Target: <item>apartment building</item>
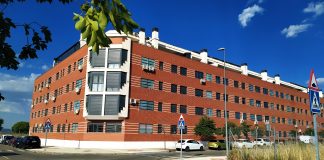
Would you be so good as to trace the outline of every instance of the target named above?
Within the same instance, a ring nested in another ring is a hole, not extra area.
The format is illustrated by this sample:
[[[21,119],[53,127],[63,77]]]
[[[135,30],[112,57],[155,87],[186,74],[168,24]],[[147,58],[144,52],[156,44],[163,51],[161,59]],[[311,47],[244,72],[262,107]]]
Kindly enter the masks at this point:
[[[47,145],[90,148],[153,148],[174,147],[174,142],[180,138],[177,122],[181,113],[185,117],[186,123],[183,137],[199,139],[194,133],[194,127],[202,116],[207,116],[213,119],[218,127],[224,126],[224,101],[226,95],[229,121],[237,123],[246,122],[252,125],[256,124],[263,125],[269,122],[276,130],[280,139],[289,139],[289,131],[297,129],[302,132],[309,127],[313,127],[311,113],[309,107],[309,99],[306,88],[296,84],[283,81],[278,74],[271,78],[265,69],[259,73],[249,70],[247,64],[238,65],[226,62],[226,78],[223,77],[223,61],[219,59],[209,56],[206,48],[198,52],[191,51],[160,41],[158,29],[154,27],[151,38],[147,38],[143,28],[139,33],[131,35],[120,34],[115,31],[110,31],[106,33],[113,41],[109,48],[101,48],[98,54],[92,53],[90,48],[81,40],[54,59],[53,67],[36,79],[34,85],[30,117],[30,134],[39,136],[44,142],[45,136],[44,123],[49,119],[52,125],[47,137]],[[324,129],[324,119],[322,113],[318,117],[319,130]],[[227,84],[227,94],[224,96],[224,84]],[[321,91],[321,103],[324,103],[323,95]]]

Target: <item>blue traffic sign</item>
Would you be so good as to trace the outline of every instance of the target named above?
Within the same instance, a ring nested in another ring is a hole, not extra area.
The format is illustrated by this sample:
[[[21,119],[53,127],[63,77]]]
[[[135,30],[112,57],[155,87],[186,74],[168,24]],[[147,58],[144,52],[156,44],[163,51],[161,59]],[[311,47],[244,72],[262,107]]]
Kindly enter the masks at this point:
[[[309,97],[310,103],[310,109],[312,113],[320,113],[319,93],[320,92],[316,91],[310,89],[309,91],[309,95],[310,99]]]
[[[181,129],[185,129],[185,121],[182,115],[181,115],[178,122],[178,128]]]
[[[51,123],[49,119],[45,122],[44,128],[47,130],[51,129]]]

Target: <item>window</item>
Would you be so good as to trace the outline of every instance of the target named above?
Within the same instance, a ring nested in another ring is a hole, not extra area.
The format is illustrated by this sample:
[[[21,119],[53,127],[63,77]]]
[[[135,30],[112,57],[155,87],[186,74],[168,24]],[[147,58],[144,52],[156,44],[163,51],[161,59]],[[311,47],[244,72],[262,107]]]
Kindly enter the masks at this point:
[[[144,88],[148,88],[153,89],[154,87],[154,81],[152,80],[141,78],[141,87]]]
[[[147,58],[143,57],[142,58],[142,64],[141,62],[142,66],[156,67],[155,66],[155,61],[152,59]]]
[[[277,119],[277,123],[280,123],[281,118],[279,116]]]
[[[56,107],[53,107],[52,110],[52,114],[55,114],[56,112]]]
[[[255,92],[260,93],[260,87],[256,86],[255,87]]]
[[[249,102],[250,106],[254,106],[254,99],[250,99]]]
[[[234,99],[235,103],[239,103],[239,97],[237,96],[236,95]]]
[[[239,87],[239,82],[238,81],[234,81],[234,87],[237,88]]]
[[[74,101],[74,111],[81,109],[80,108],[80,101]]]
[[[185,86],[180,86],[180,94],[187,94],[187,87]]]
[[[241,83],[241,87],[244,91],[245,89],[245,83]]]
[[[152,134],[153,132],[153,125],[151,124],[139,124],[139,133],[144,134]]]
[[[120,123],[106,123],[106,131],[105,129],[106,133],[120,133],[122,130],[122,124]]]
[[[281,111],[284,111],[284,105],[281,105]]]
[[[175,84],[171,84],[171,92],[173,93],[177,93],[177,85]]]
[[[77,70],[76,69],[76,62],[74,62],[73,67],[73,71]]]
[[[195,71],[195,78],[199,79],[203,79],[204,77],[204,76],[203,72],[197,71]]]
[[[158,105],[158,111],[162,112],[162,106],[163,108],[162,103],[163,102],[159,102]]]
[[[170,129],[170,133],[173,134],[177,134],[177,125],[171,125]]]
[[[175,104],[171,104],[171,111],[172,113],[176,113],[177,111],[177,105]]]
[[[264,102],[264,108],[268,108],[269,107],[268,103],[269,104],[268,102]]]
[[[268,95],[268,89],[267,88],[263,88],[263,94]]]
[[[121,49],[109,49],[108,52],[108,56],[107,67],[110,68],[119,68],[124,64],[127,59],[127,50]],[[154,68],[154,60],[151,61],[153,61],[153,65],[152,65]],[[143,64],[143,57],[142,59],[142,66]],[[148,63],[149,60],[144,61]]]
[[[226,101],[228,102],[229,101],[228,94],[226,94]],[[225,94],[223,94],[223,99],[225,102]]]
[[[221,117],[221,110],[216,110],[216,117]]]
[[[241,113],[239,112],[235,112],[235,119],[240,119],[241,117]]]
[[[71,65],[69,65],[68,68],[67,72],[68,74],[71,73]]]
[[[159,64],[159,70],[161,70],[162,72],[164,65],[164,63],[160,61]]]
[[[210,91],[206,91],[206,97],[212,99],[212,92]]]
[[[68,104],[64,104],[64,112],[67,112]]]
[[[162,124],[158,124],[158,129],[157,133],[162,133],[164,129],[163,128]]]
[[[59,72],[57,72],[56,75],[56,80],[60,79],[59,78]]]
[[[147,101],[141,100],[139,106],[140,109],[147,110],[154,110],[154,102],[152,101]]]
[[[256,101],[256,105],[257,107],[261,107],[261,101],[257,100]]]
[[[81,88],[82,86],[82,79],[80,79],[76,81],[76,86],[74,87],[78,88]]]
[[[254,90],[254,86],[251,84],[249,84],[249,91],[253,92]]]
[[[123,87],[126,82],[126,77],[127,73],[125,72],[107,72],[106,83],[106,91],[118,91]]]
[[[250,114],[250,119],[251,121],[255,121],[255,115],[254,114]]]
[[[228,86],[229,82],[228,78],[223,78],[223,84],[227,84],[225,85]]]
[[[159,90],[163,90],[163,82],[160,81],[159,84]]]
[[[270,96],[274,96],[274,91],[270,89],[269,92]]]
[[[216,99],[219,100],[220,100],[221,94],[217,92],[216,95]]]
[[[285,118],[282,118],[282,123],[285,124]]]
[[[243,120],[246,120],[247,118],[247,114],[245,113],[243,113]]]
[[[203,97],[203,90],[199,89],[195,89],[195,96],[199,97]]]
[[[177,73],[177,65],[171,65],[171,72],[173,73]]]
[[[227,111],[227,115],[226,113],[227,118],[229,118],[229,111]],[[225,111],[223,113],[225,118]]]
[[[272,123],[276,123],[276,118],[275,117],[271,117],[271,121]]]
[[[66,92],[67,94],[70,90],[70,87],[68,83],[66,86]]]
[[[83,66],[83,58],[82,58],[78,60],[78,66]]]
[[[49,115],[48,114],[48,109],[45,109],[44,117],[45,116]]]
[[[213,116],[213,112],[211,108],[207,108],[207,116],[212,117]]]
[[[90,88],[90,91],[99,92],[103,91],[104,89],[104,72],[90,72],[89,75],[88,80],[89,78],[88,84]]]
[[[280,92],[280,98],[284,99],[282,98],[284,98],[284,93]]]
[[[212,81],[212,75],[207,73],[206,76],[206,80],[208,81]]]
[[[92,122],[88,123],[87,133],[88,132],[103,132],[103,123],[90,123]]]
[[[274,109],[274,103],[270,103],[270,107],[273,111]]]
[[[289,106],[287,106],[287,110],[285,111],[290,112],[291,112],[291,107]]]
[[[88,95],[87,97],[87,101],[86,105],[87,111],[89,115],[101,115],[102,111],[102,100],[103,96],[101,95]]]
[[[187,113],[187,106],[185,105],[180,105],[180,113],[188,114]]]
[[[100,52],[96,53],[91,50],[90,53],[90,65],[93,67],[105,67],[105,61],[106,49],[99,49],[99,51]]]
[[[242,98],[242,104],[246,104],[246,98]]]
[[[203,115],[203,108],[199,107],[195,107],[195,114],[198,115]]]
[[[180,75],[187,76],[187,68],[181,67],[180,68]]]
[[[216,78],[216,83],[219,84],[221,83],[221,80],[219,76],[216,76],[215,80]]]
[[[59,133],[61,129],[61,127],[59,123],[57,126],[57,132]]]

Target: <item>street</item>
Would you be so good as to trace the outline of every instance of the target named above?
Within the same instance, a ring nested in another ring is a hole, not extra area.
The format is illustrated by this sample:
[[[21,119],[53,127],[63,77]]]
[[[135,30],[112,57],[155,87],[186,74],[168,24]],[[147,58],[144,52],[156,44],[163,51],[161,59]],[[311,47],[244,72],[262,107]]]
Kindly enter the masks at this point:
[[[126,160],[130,159],[135,160],[154,160],[179,159],[180,153],[175,151],[169,152],[142,153],[133,154],[125,153],[121,153],[115,154],[111,153],[107,154],[62,154],[40,153],[36,153],[29,151],[18,149],[8,146],[4,145],[0,145],[0,160],[90,160],[88,159],[95,160],[101,160],[105,159],[114,160]],[[210,156],[225,156],[225,151],[205,150],[207,151],[199,151],[183,152],[184,159],[189,158],[198,158]]]

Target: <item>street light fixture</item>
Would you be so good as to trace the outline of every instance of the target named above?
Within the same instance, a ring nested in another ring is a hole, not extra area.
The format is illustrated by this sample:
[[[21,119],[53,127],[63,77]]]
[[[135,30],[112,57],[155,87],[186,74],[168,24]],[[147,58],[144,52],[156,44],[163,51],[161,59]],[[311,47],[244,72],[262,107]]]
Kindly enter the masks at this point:
[[[296,138],[295,136],[296,144],[297,142],[298,130],[298,126],[296,121],[295,127],[296,129],[296,136],[295,134]]]
[[[227,117],[228,119],[227,114],[227,109],[226,105],[227,101],[226,87],[227,83],[226,78],[226,63],[225,63],[226,61],[225,56],[226,58],[226,53],[225,48],[219,48],[218,51],[222,51],[223,53],[224,59],[223,63],[224,61],[224,77],[223,81],[224,85],[224,104],[225,120],[225,136],[226,150],[226,154],[227,158],[229,155],[229,151],[228,136],[228,130]]]

